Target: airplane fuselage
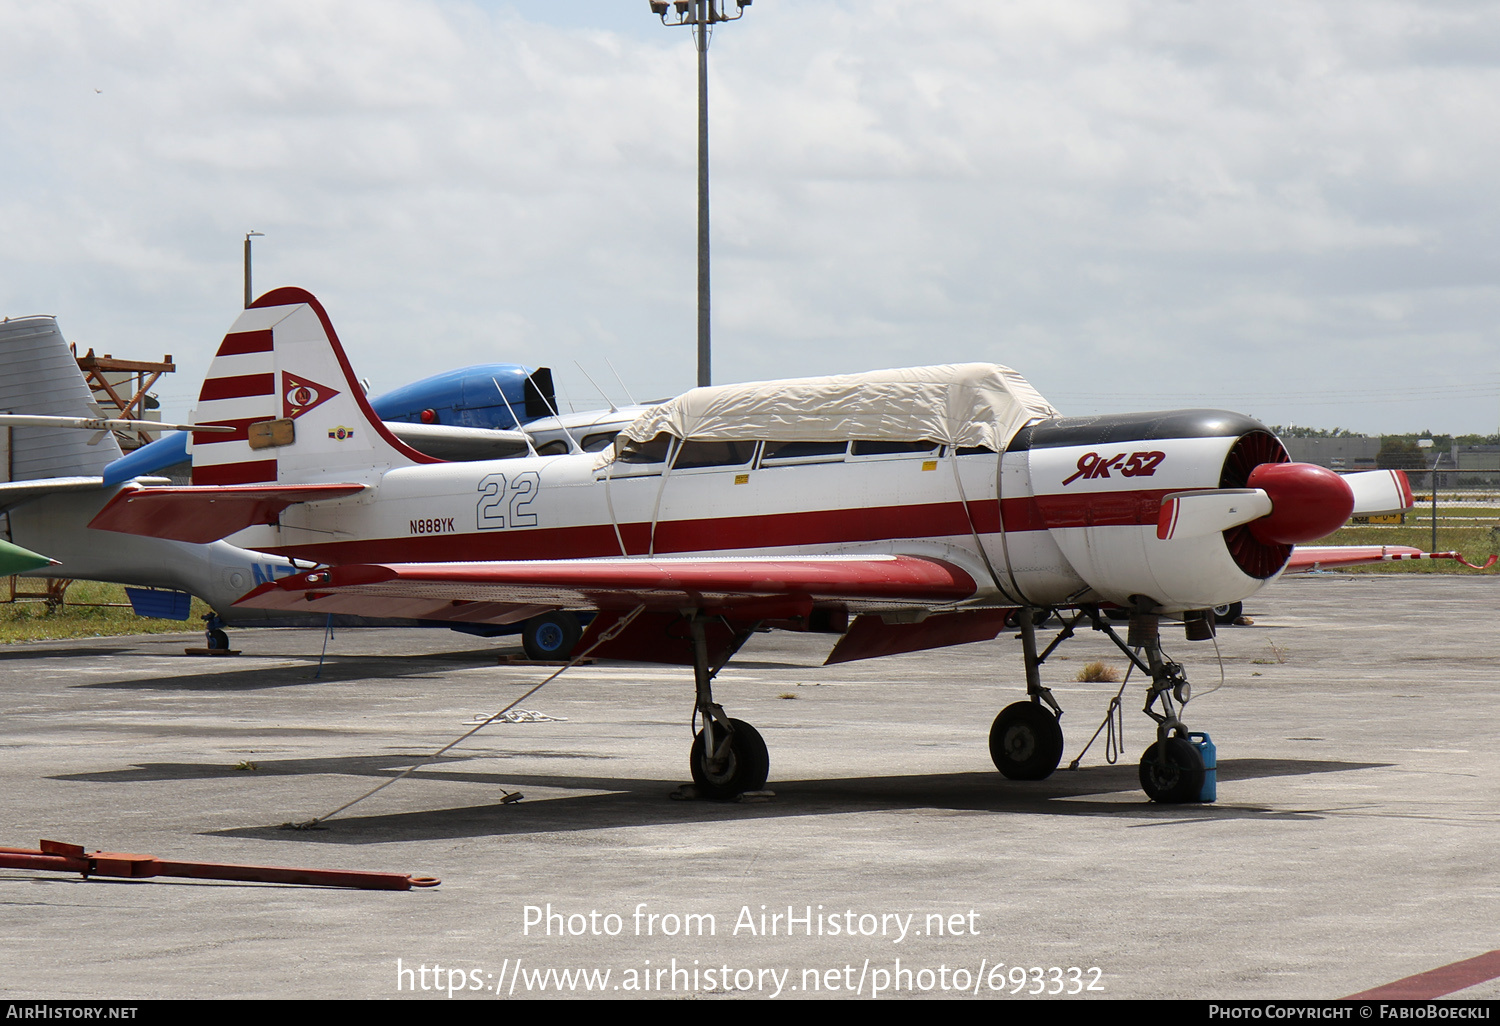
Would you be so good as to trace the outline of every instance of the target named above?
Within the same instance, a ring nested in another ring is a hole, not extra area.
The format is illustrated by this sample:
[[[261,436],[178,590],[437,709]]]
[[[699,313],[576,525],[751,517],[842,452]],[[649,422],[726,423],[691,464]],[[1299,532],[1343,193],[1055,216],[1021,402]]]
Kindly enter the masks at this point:
[[[785,443],[737,443],[706,454],[663,452],[661,461],[600,463],[593,454],[401,467],[385,471],[358,497],[287,508],[276,528],[253,529],[241,536],[249,546],[326,564],[578,559],[629,556],[777,555],[895,553],[943,558],[964,568],[980,587],[968,604],[1055,604],[1079,600],[1123,602],[1142,594],[1183,610],[1242,600],[1263,585],[1280,565],[1260,576],[1239,565],[1222,535],[1162,542],[1155,531],[1164,495],[1220,486],[1232,451],[1247,434],[1280,448],[1256,421],[1214,410],[1040,422],[1021,431],[1005,454],[920,444],[899,446],[858,439],[841,451],[779,456],[819,448]]]

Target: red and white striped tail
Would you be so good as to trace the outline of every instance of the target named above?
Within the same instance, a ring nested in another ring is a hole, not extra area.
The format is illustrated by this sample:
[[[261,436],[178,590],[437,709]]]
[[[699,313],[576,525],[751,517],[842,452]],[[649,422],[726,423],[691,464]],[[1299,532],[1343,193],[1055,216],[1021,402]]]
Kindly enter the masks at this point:
[[[371,480],[390,468],[435,461],[407,447],[388,432],[368,404],[324,310],[316,298],[301,289],[281,288],[261,297],[239,317],[221,343],[203,385],[192,422],[233,427],[233,433],[194,432],[190,444],[194,485],[228,485]]]

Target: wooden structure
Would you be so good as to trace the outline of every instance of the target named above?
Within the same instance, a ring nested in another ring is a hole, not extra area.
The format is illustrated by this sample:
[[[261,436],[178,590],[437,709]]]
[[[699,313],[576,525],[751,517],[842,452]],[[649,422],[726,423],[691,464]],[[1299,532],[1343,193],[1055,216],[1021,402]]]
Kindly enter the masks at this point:
[[[77,362],[95,399],[107,416],[125,419],[144,420],[148,393],[162,374],[176,371],[171,355],[167,354],[160,362],[115,359],[109,354],[97,357],[91,347],[84,356],[76,356]],[[152,435],[142,431],[117,434],[122,451],[129,452],[153,441]]]

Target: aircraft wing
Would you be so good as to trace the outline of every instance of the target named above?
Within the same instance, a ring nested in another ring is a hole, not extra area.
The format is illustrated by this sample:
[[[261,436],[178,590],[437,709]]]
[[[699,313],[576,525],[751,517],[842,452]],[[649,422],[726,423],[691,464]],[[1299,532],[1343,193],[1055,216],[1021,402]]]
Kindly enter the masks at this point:
[[[1469,564],[1457,551],[1428,553],[1417,548],[1408,546],[1371,545],[1367,546],[1296,546],[1284,572],[1290,574],[1310,572],[1323,569],[1337,569],[1346,567],[1404,560],[1432,560],[1439,559],[1454,560],[1473,569],[1487,569],[1497,563],[1497,556],[1492,554],[1484,565]]]
[[[845,629],[848,611],[894,613],[901,622],[886,624],[883,615],[860,616],[857,643],[842,649],[839,661],[989,639],[1003,628],[1004,611],[981,609],[926,615],[929,610],[963,601],[978,591],[974,578],[960,567],[942,560],[900,555],[767,557],[633,558],[468,563],[345,565],[284,578],[257,588],[235,604],[243,607],[474,623],[511,624],[554,609],[599,610],[575,651],[592,651],[600,658],[693,665],[694,647],[682,620],[691,609],[711,618],[705,629],[708,658],[715,666],[728,658],[754,629],[764,625],[838,633]],[[611,629],[626,615],[633,619],[621,634]]]
[[[941,605],[967,599],[978,589],[973,578],[959,567],[940,560],[910,556],[872,555],[868,556],[746,557],[674,559],[634,558],[466,563],[345,565],[287,577],[261,586],[238,601],[240,606],[313,612],[360,612],[366,615],[506,623],[549,609],[627,610],[639,606],[668,613],[694,607],[740,619],[786,619],[809,613],[814,602],[836,602],[846,606],[880,608]]]

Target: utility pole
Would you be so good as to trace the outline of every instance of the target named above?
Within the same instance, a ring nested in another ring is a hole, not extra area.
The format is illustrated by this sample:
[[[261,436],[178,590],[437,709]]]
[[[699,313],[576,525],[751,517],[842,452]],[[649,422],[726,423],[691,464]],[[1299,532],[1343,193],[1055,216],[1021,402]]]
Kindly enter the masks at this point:
[[[664,25],[691,27],[698,56],[698,312],[697,338],[698,358],[697,383],[700,387],[711,384],[710,260],[709,255],[708,114],[707,55],[713,24],[740,19],[753,0],[649,0],[652,13],[660,17]],[[736,6],[732,16],[726,12],[730,1]],[[668,21],[669,11],[676,19]]]
[[[252,231],[245,235],[243,257],[244,289],[244,308],[248,309],[253,299],[252,284],[252,237],[264,237],[262,232]]]

